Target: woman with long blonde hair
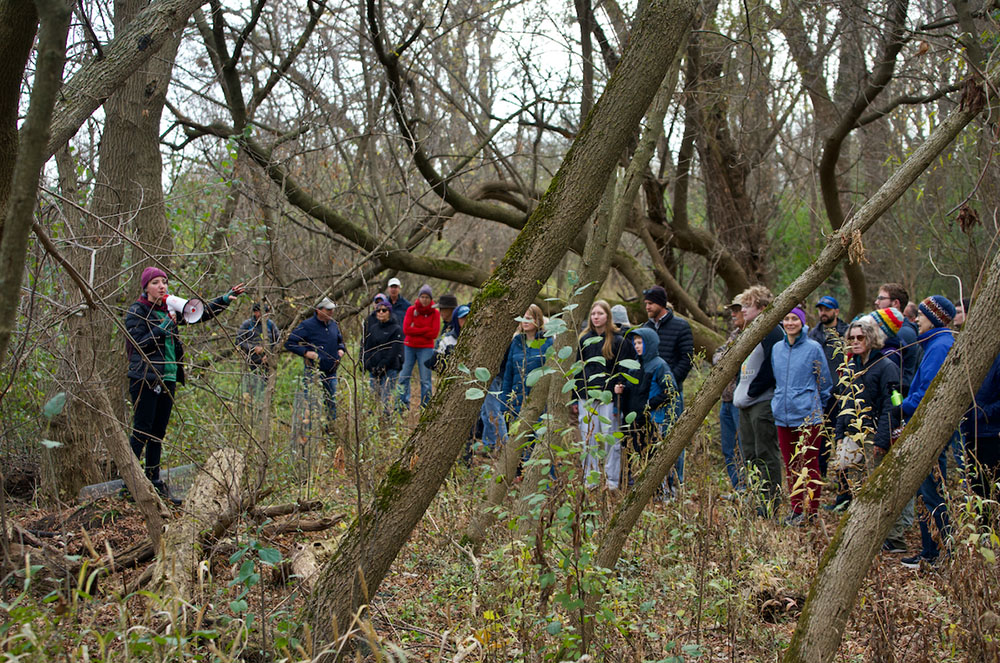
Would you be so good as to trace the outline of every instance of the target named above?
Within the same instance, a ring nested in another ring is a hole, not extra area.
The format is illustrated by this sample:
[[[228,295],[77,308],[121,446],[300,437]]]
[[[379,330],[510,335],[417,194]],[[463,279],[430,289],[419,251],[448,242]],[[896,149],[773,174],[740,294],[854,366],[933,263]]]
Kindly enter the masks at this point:
[[[578,419],[584,450],[583,470],[588,487],[594,487],[598,484],[594,472],[600,472],[600,464],[596,452],[599,444],[603,443],[606,456],[605,467],[608,489],[615,490],[619,488],[621,469],[621,456],[620,445],[616,444],[612,436],[618,430],[619,422],[612,393],[615,383],[624,383],[619,363],[622,359],[633,358],[630,344],[626,343],[611,319],[611,308],[605,300],[596,300],[590,310],[587,327],[579,337],[577,358],[583,365],[576,377],[575,394],[578,402],[571,406],[571,411]]]

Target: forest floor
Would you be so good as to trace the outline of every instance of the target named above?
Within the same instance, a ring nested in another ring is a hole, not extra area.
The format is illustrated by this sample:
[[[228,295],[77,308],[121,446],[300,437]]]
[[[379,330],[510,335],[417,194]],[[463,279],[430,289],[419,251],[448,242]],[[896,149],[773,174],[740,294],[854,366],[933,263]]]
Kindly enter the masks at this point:
[[[587,590],[605,588],[596,619],[594,655],[606,661],[775,661],[787,646],[819,560],[838,523],[838,515],[824,510],[807,528],[791,528],[756,516],[749,506],[722,497],[727,486],[712,428],[707,427],[687,452],[686,484],[676,500],[649,505],[613,572],[593,568],[588,561],[617,499],[600,490],[578,491],[567,485],[536,496],[543,525],[530,540],[519,540],[513,518],[503,511],[478,555],[461,543],[466,524],[483,503],[491,462],[484,454],[458,464],[370,603],[370,620],[361,626],[371,647],[390,660],[454,661],[571,660],[579,643],[573,619]],[[19,499],[7,502],[7,517],[53,549],[93,562],[76,577],[53,585],[36,573],[35,586],[25,591],[23,573],[4,582],[0,641],[8,657],[30,651],[28,631],[41,643],[29,660],[205,660],[233,661],[308,660],[315,652],[298,627],[305,592],[299,579],[289,578],[285,563],[305,541],[330,550],[392,456],[399,439],[389,434],[367,449],[362,460],[331,439],[321,444],[306,476],[288,482],[267,500],[271,504],[303,498],[322,500],[324,516],[346,516],[338,526],[322,532],[263,535],[264,524],[246,519],[206,550],[200,592],[184,621],[181,609],[133,585],[151,561],[87,581],[109,550],[119,554],[146,539],[146,529],[134,505],[115,495],[50,510]],[[900,566],[901,555],[880,554],[868,575],[846,629],[837,661],[944,661],[997,660],[999,574],[992,553],[998,542],[968,544],[979,525],[954,484],[950,503],[959,541],[950,559],[936,568],[913,571]],[[911,551],[920,549],[916,526],[906,540]],[[175,518],[184,517],[183,506],[174,509]]]

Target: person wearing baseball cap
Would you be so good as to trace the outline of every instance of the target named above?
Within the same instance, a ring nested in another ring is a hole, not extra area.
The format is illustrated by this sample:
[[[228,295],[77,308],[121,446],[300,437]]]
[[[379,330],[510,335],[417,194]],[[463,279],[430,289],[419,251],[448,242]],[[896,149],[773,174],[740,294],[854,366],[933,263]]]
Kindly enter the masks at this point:
[[[327,297],[323,297],[316,305],[314,315],[300,323],[290,334],[284,346],[286,350],[303,357],[305,364],[305,389],[308,397],[310,383],[314,378],[320,382],[324,391],[324,399],[329,421],[336,419],[337,370],[341,359],[346,351],[346,346],[338,324],[333,318],[333,312],[337,305]]]
[[[394,277],[387,282],[387,292],[392,310],[393,317],[396,318],[402,328],[406,312],[411,304],[406,298],[401,295],[401,283],[398,278]]]
[[[949,327],[954,318],[956,311],[952,302],[942,295],[933,295],[926,298],[918,305],[917,324],[919,332],[917,340],[923,350],[923,357],[915,373],[908,392],[901,405],[903,416],[907,422],[912,417],[954,344],[953,332]],[[946,480],[947,458],[947,446],[939,457],[940,480],[933,470],[919,487],[919,494],[927,511],[919,520],[922,548],[919,554],[902,560],[903,565],[909,568],[918,568],[922,562],[934,565],[940,553],[938,544],[930,531],[927,513],[931,515],[939,531],[941,541],[946,542],[950,535],[950,522],[946,504],[940,494],[941,481]]]
[[[236,336],[236,345],[243,353],[246,365],[241,381],[243,394],[247,401],[258,402],[263,397],[266,387],[269,369],[273,365],[269,359],[275,355],[280,348],[279,343],[280,332],[274,321],[268,316],[265,321],[262,314],[270,312],[270,306],[265,303],[262,307],[260,302],[254,302],[251,317],[243,321]]]
[[[834,377],[833,390],[829,399],[824,405],[824,424],[827,430],[833,430],[839,415],[840,396],[842,388],[837,377],[847,358],[847,354],[843,349],[843,341],[848,325],[839,318],[839,302],[832,295],[825,295],[819,298],[815,306],[819,319],[819,324],[809,330],[808,337],[820,344],[827,359],[829,374]],[[829,457],[831,452],[829,435],[820,436],[822,447],[818,456],[820,476],[826,477]]]

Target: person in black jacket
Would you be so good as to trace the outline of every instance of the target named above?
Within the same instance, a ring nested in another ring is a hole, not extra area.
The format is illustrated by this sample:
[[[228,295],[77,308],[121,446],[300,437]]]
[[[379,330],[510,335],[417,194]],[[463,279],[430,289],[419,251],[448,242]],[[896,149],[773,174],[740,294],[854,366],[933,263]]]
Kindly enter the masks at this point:
[[[246,399],[259,400],[265,391],[269,369],[272,365],[271,359],[279,348],[280,331],[271,318],[264,319],[262,314],[270,314],[270,307],[266,305],[262,308],[260,303],[253,303],[251,318],[243,321],[237,334],[236,345],[243,353],[246,363],[247,371],[243,374],[242,389]]]
[[[363,335],[362,358],[364,369],[369,372],[372,389],[386,405],[391,401],[399,371],[403,362],[403,336],[401,326],[392,314],[392,310],[387,298],[381,294],[376,296],[376,305],[375,312],[365,320]]]
[[[130,447],[141,461],[145,450],[145,473],[157,491],[164,496],[168,496],[168,488],[160,478],[160,464],[163,440],[172,410],[176,385],[185,381],[183,362],[184,350],[177,328],[187,322],[167,308],[168,282],[166,272],[156,267],[145,267],[140,278],[142,294],[128,309],[125,318],[125,326],[128,337],[128,367],[129,393],[133,408],[133,431],[130,438]],[[208,302],[198,323],[209,320],[228,307],[230,301],[244,291],[244,284],[233,285],[225,295]]]
[[[839,415],[839,396],[842,392],[838,375],[846,360],[843,338],[847,330],[847,324],[839,318],[839,302],[830,295],[821,296],[815,306],[819,319],[819,324],[809,330],[808,337],[820,344],[827,359],[829,371],[833,382],[833,389],[830,397],[824,405],[824,424],[826,431],[820,438],[822,447],[818,458],[821,477],[827,476],[827,466],[831,451],[830,445],[831,435]]]
[[[667,293],[663,287],[656,285],[644,291],[644,303],[649,320],[644,324],[657,332],[659,339],[659,356],[667,362],[682,393],[684,381],[692,366],[693,336],[689,323],[677,317],[667,303]]]
[[[892,440],[892,431],[901,426],[901,411],[892,402],[894,393],[900,394],[901,373],[898,364],[883,352],[886,335],[871,316],[866,315],[855,320],[847,327],[846,336],[852,356],[848,368],[848,382],[842,395],[842,408],[837,420],[834,437],[836,452],[833,460],[835,469],[854,478],[846,483],[853,489],[864,475],[867,455],[873,463],[887,452]]]
[[[600,442],[604,443],[606,458],[605,467],[608,478],[608,488],[614,490],[618,488],[617,479],[621,463],[621,445],[610,437],[618,430],[619,420],[614,401],[610,396],[615,384],[625,383],[619,363],[625,359],[634,359],[634,352],[630,344],[625,342],[612,321],[610,305],[604,300],[596,300],[592,306],[588,319],[588,326],[580,336],[576,360],[584,363],[576,378],[575,392],[577,400],[570,408],[570,415],[578,418],[585,455],[583,462],[583,470],[587,487],[597,487],[592,475],[600,471],[600,464],[595,452]],[[597,398],[597,392],[607,392],[607,398]]]

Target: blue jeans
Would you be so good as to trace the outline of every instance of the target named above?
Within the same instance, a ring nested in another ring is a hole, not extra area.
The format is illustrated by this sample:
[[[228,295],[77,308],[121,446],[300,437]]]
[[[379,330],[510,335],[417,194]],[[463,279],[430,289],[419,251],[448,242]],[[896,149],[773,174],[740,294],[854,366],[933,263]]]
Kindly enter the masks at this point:
[[[737,490],[744,488],[744,483],[741,470],[743,461],[738,458],[739,453],[738,445],[739,411],[731,402],[722,401],[720,409],[720,426],[721,448],[725,463],[726,470],[733,488]]]
[[[388,405],[391,397],[395,390],[399,372],[398,370],[392,369],[382,373],[374,374],[370,374],[370,384],[373,391],[384,404]]]
[[[397,392],[403,405],[408,408],[410,404],[410,384],[415,363],[419,372],[419,378],[421,393],[420,406],[424,407],[429,403],[432,393],[432,370],[424,364],[434,356],[434,348],[412,348],[404,345],[404,363],[399,375],[399,384],[397,388]]]
[[[483,426],[482,443],[491,450],[497,445],[505,443],[508,434],[505,418],[505,406],[499,397],[499,390],[501,386],[496,378],[490,385],[481,408],[480,416]]]
[[[947,445],[939,457],[938,464],[940,472],[940,481],[933,469],[921,485],[918,492],[928,513],[933,517],[942,541],[946,542],[950,534],[950,522],[945,502],[940,493],[942,481],[946,481],[947,455]],[[939,547],[931,535],[927,514],[922,514],[919,521],[922,549],[920,555],[926,559],[935,559],[939,554]]]
[[[310,384],[314,379],[319,381],[323,388],[323,397],[325,406],[330,420],[335,420],[337,415],[336,399],[337,383],[337,374],[327,375],[317,372],[307,371],[304,377],[304,389],[308,399]]]

